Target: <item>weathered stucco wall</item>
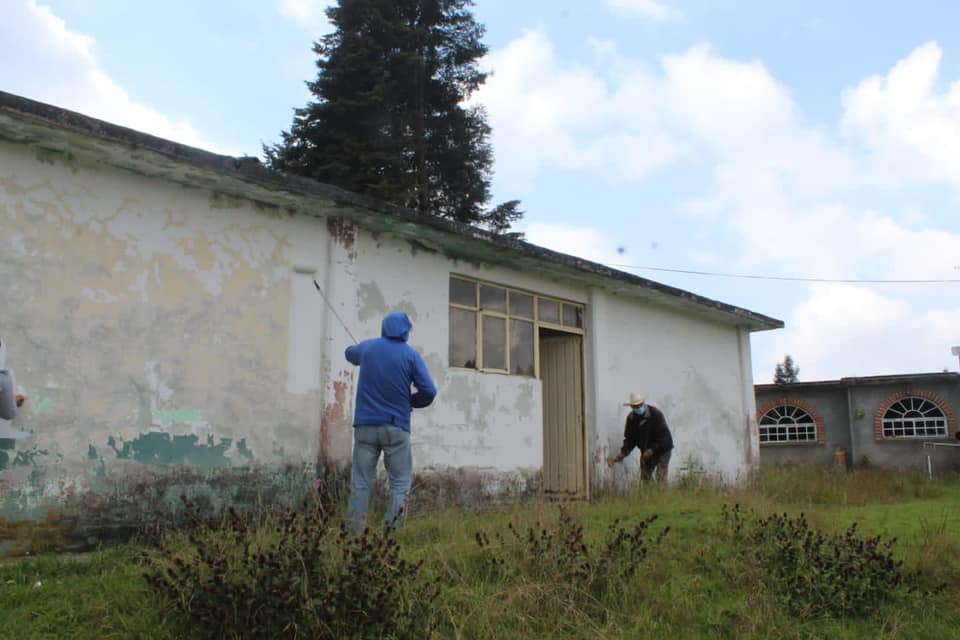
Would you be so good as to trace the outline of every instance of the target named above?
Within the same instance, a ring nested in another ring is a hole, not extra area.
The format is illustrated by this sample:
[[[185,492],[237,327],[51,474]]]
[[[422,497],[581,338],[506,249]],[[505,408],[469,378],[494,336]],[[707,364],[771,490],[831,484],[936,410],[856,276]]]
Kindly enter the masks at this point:
[[[4,290],[2,336],[9,346],[10,362],[31,399],[13,423],[0,426],[0,516],[4,521],[79,518],[76,526],[119,526],[147,515],[175,511],[180,493],[217,505],[243,498],[249,502],[291,487],[303,491],[314,474],[313,465],[343,468],[350,458],[355,371],[342,357],[350,338],[311,283],[316,278],[336,311],[358,339],[379,335],[380,320],[388,310],[406,310],[415,323],[411,344],[422,352],[442,392],[435,406],[414,416],[415,456],[418,473],[455,470],[487,494],[502,490],[534,492],[542,456],[542,416],[538,380],[447,369],[448,273],[455,271],[570,298],[568,287],[452,261],[394,237],[371,235],[321,210],[297,215],[269,206],[73,160],[71,156],[33,151],[22,145],[0,145],[0,278],[12,284]]]
[[[358,340],[379,336],[382,317],[393,310],[407,312],[414,324],[409,343],[422,354],[441,392],[432,407],[414,412],[413,423],[415,466],[419,471],[445,467],[478,466],[500,471],[540,467],[539,437],[541,422],[538,381],[528,378],[485,374],[464,370],[448,370],[448,281],[451,271],[480,276],[481,272],[392,237],[377,236],[345,226],[343,240],[349,247],[346,261],[338,265],[337,281],[324,291],[348,329],[341,327],[334,317],[329,337],[332,375],[351,384],[344,398],[343,418],[330,438],[337,444],[331,451],[333,461],[349,458],[354,389],[351,381],[356,369],[343,358],[343,350],[351,343],[347,330]],[[483,273],[484,278],[512,282],[508,275]]]
[[[576,301],[584,301],[583,290],[531,273],[523,273],[502,267],[490,268],[449,258],[404,240],[359,231],[352,235],[352,258],[350,279],[333,292],[339,314],[357,339],[378,336],[383,315],[395,310],[407,312],[414,324],[409,343],[422,353],[440,391],[432,407],[414,412],[412,429],[415,468],[424,473],[466,468],[488,473],[519,473],[529,479],[539,471],[543,457],[541,383],[533,378],[448,368],[449,330],[449,277],[451,273]],[[342,350],[350,341],[340,326],[332,328],[333,356],[346,375],[353,368],[343,360]],[[352,405],[345,407],[344,421],[338,435],[337,457],[349,456],[349,428]]]
[[[354,239],[354,281],[341,289],[346,295],[338,307],[357,339],[378,334],[380,318],[392,309],[408,312],[415,324],[410,343],[422,352],[441,390],[433,407],[414,415],[415,466],[422,471],[469,467],[498,472],[539,470],[543,454],[541,382],[528,378],[447,368],[448,334],[448,277],[452,273],[586,304],[584,351],[585,379],[585,422],[587,426],[590,470],[596,486],[610,481],[621,486],[636,477],[639,458],[635,456],[611,472],[603,460],[620,445],[625,414],[623,403],[633,389],[646,391],[652,402],[666,411],[677,445],[673,460],[674,477],[686,471],[704,471],[731,480],[744,477],[758,464],[755,407],[750,378],[749,333],[628,296],[577,285],[526,269],[490,268],[452,260],[403,241],[357,232]],[[345,421],[338,455],[349,455],[349,421]],[[335,327],[341,348],[346,345],[344,331]]]
[[[757,449],[755,409],[749,378],[750,355],[747,335],[736,328],[723,326],[627,297],[596,291],[591,298],[590,320],[593,333],[596,434],[592,444],[594,471],[597,477],[620,483],[637,473],[640,456],[635,452],[622,464],[608,471],[603,461],[621,447],[627,409],[623,406],[632,391],[646,393],[650,403],[664,411],[676,445],[671,460],[671,476],[702,471],[729,480],[743,479],[757,465]]]
[[[293,258],[314,253],[326,244],[326,229],[317,220],[136,175],[79,164],[70,157],[3,143],[0,149],[0,279],[4,282],[0,331],[9,348],[9,363],[30,398],[14,422],[0,428],[30,433],[28,437],[0,438],[4,451],[0,458],[0,519],[39,518],[51,509],[68,509],[82,494],[116,495],[136,501],[131,485],[167,467],[202,473],[187,484],[207,484],[229,468],[268,464],[273,471],[249,476],[258,485],[284,484],[283,465],[316,459],[321,402],[319,378],[302,361],[299,343],[313,335],[299,320],[317,312],[316,293],[306,298],[291,270]],[[176,501],[178,488],[172,488],[158,502]]]

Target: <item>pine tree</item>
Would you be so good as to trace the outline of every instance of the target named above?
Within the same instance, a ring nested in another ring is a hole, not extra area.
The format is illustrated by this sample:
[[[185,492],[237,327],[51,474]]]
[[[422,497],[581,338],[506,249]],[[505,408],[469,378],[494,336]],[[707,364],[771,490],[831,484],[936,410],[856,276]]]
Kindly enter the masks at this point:
[[[482,40],[485,31],[469,11],[473,0],[341,0],[326,11],[335,30],[314,44],[319,74],[308,86],[316,100],[297,110],[290,131],[282,133],[282,142],[263,148],[270,167],[306,176],[405,207],[504,232],[523,215],[516,200],[488,209],[493,158],[486,115],[481,106],[464,107],[468,97],[484,83],[487,75],[478,68],[478,60],[488,51]]]
[[[798,377],[800,369],[795,364],[791,356],[786,354],[783,363],[777,363],[775,370],[774,383],[779,384],[790,384],[798,382]]]

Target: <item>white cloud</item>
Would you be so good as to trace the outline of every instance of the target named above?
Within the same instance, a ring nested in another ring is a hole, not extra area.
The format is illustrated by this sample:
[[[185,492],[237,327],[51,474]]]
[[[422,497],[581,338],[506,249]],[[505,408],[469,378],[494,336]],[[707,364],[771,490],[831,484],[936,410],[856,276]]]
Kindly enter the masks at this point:
[[[4,5],[3,18],[0,22],[0,42],[4,43],[4,55],[0,56],[0,86],[6,91],[80,112],[84,114],[186,144],[210,150],[218,150],[217,146],[204,139],[186,119],[173,120],[155,109],[136,101],[99,66],[95,54],[96,44],[93,38],[71,30],[50,8],[33,0],[11,0]]]
[[[278,0],[278,9],[281,15],[295,22],[319,35],[323,35],[330,31],[330,23],[326,16],[326,9],[335,3],[331,0]]]
[[[772,377],[774,365],[789,353],[801,368],[800,380],[836,379],[840,377],[940,371],[944,368],[956,370],[956,358],[950,354],[950,345],[959,344],[960,308],[929,310],[918,309],[898,295],[880,293],[863,286],[830,284],[810,286],[808,298],[797,306],[787,322],[787,328],[775,335],[754,337],[763,347],[755,352],[755,382],[768,383]]]
[[[555,50],[544,32],[536,30],[526,33],[503,49],[490,55],[486,63],[494,73],[471,100],[486,106],[493,131],[492,140],[496,150],[497,181],[508,191],[521,194],[532,189],[540,172],[552,168],[586,171],[630,181],[642,181],[651,173],[674,162],[685,153],[684,143],[662,126],[662,109],[657,105],[656,94],[661,88],[656,78],[638,66],[625,67],[626,81],[609,82],[596,67],[614,68],[617,62],[607,43],[595,43],[596,58],[594,67],[579,63],[565,67],[557,58]]]
[[[960,233],[936,228],[915,228],[901,224],[890,217],[868,212],[859,218],[856,238],[858,251],[865,259],[875,262],[885,262],[889,267],[885,272],[887,277],[898,279],[955,279],[959,274],[955,270],[960,258]]]
[[[820,131],[799,126],[799,111],[788,91],[758,62],[740,62],[717,57],[708,45],[697,45],[680,54],[663,56],[660,70],[651,69],[646,63],[621,56],[609,42],[593,42],[594,60],[564,65],[544,32],[531,31],[489,56],[487,63],[494,73],[473,99],[487,106],[496,150],[498,181],[507,192],[531,191],[541,173],[552,168],[587,171],[605,179],[615,178],[628,182],[642,182],[661,169],[690,158],[736,163],[736,168],[762,169],[791,175],[791,185],[808,193],[829,193],[857,181],[854,162],[849,153]]]
[[[746,186],[752,199],[760,189],[779,192],[783,178],[789,178],[788,186],[807,195],[832,193],[860,183],[855,157],[823,132],[802,125],[800,111],[787,88],[780,84],[759,61],[744,62],[718,57],[708,45],[697,45],[682,53],[666,56],[662,59],[663,71],[659,95],[665,117],[677,136],[685,137],[718,162],[717,185],[723,189],[734,183],[733,191],[739,195]]]
[[[663,20],[671,17],[675,15],[675,11],[657,0],[607,0],[608,6],[621,11],[636,13],[657,20]]]
[[[921,334],[915,337],[927,343],[932,343],[938,351],[942,351],[946,359],[946,349],[953,346],[960,345],[960,308],[950,310],[936,309],[924,313],[922,319]],[[949,368],[956,369],[956,357],[950,354]]]
[[[527,241],[540,246],[603,264],[614,264],[622,261],[623,257],[618,253],[616,244],[613,240],[597,229],[583,226],[543,223],[529,223],[518,227],[519,231],[524,232]]]
[[[664,56],[663,61],[665,97],[674,119],[692,133],[707,142],[735,152],[763,137],[780,132],[796,118],[796,108],[787,90],[776,82],[760,62],[747,63],[720,58],[706,45],[697,45],[680,54]]]
[[[845,133],[862,144],[873,154],[886,179],[900,181],[907,179],[917,182],[946,181],[960,188],[960,80],[938,91],[942,50],[934,41],[917,48],[899,62],[884,76],[874,74],[843,95],[844,115],[841,123]]]
[[[585,179],[641,183],[664,166],[697,164],[713,171],[705,193],[677,192],[677,207],[697,217],[699,227],[734,241],[721,250],[698,241],[677,248],[692,260],[710,262],[711,269],[830,278],[922,279],[959,277],[955,267],[960,261],[960,229],[934,225],[944,212],[932,217],[906,193],[891,207],[864,206],[879,188],[897,197],[899,188],[918,189],[932,182],[960,187],[960,81],[939,90],[940,49],[931,43],[918,48],[884,75],[868,78],[843,94],[844,115],[837,128],[809,126],[790,91],[760,62],[723,59],[706,44],[660,58],[659,67],[621,56],[613,44],[594,41],[594,60],[562,62],[543,31],[532,31],[490,56],[495,75],[479,97],[490,112],[498,172],[507,171],[507,181],[498,176],[504,190],[536,183],[539,174],[552,166],[583,173]],[[813,286],[807,299],[782,307],[757,310],[787,318],[787,330],[762,336],[755,360],[765,370],[789,352],[806,363],[805,378],[939,370],[951,344],[960,344],[951,289],[923,285],[876,290],[866,286]],[[603,262],[619,262],[612,242],[598,229],[531,225],[527,236],[535,243]]]
[[[886,298],[867,288],[853,285],[837,284],[818,284],[810,286],[810,297],[795,308],[787,340],[796,352],[810,358],[814,363],[840,348],[853,349],[862,354],[865,360],[870,360],[870,349],[864,349],[864,343],[872,343],[879,337],[900,325],[910,317],[910,307],[905,302]]]

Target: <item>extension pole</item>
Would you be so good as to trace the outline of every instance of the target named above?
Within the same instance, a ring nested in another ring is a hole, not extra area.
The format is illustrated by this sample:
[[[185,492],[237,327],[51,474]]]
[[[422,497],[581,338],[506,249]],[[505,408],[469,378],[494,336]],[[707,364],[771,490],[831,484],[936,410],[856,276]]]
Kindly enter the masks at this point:
[[[354,344],[357,344],[358,342],[346,325],[326,296],[317,280],[313,278],[313,282],[318,292],[328,307],[332,312],[341,325],[352,340]]]

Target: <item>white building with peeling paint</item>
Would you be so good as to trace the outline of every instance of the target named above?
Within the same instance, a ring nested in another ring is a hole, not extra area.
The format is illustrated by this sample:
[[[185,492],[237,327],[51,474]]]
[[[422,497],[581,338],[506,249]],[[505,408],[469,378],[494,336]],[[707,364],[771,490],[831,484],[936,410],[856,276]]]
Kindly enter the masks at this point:
[[[218,156],[0,92],[0,279],[4,280],[0,333],[8,346],[8,360],[30,399],[13,424],[0,424],[0,519],[38,520],[51,514],[72,533],[130,524],[173,507],[182,493],[217,506],[302,490],[314,476],[350,463],[355,370],[342,357],[350,338],[336,316],[360,339],[378,335],[381,317],[392,309],[406,311],[415,324],[409,343],[422,353],[440,390],[433,407],[414,413],[413,438],[417,487],[449,502],[483,501],[501,495],[560,495],[587,498],[597,486],[630,481],[636,474],[637,455],[611,472],[603,461],[620,444],[628,394],[640,390],[667,415],[676,442],[671,473],[689,464],[734,481],[757,467],[758,444],[750,356],[750,332],[782,327],[780,321],[586,261],[377,202],[321,184],[268,171],[253,160]],[[312,285],[317,279],[337,316]]]

